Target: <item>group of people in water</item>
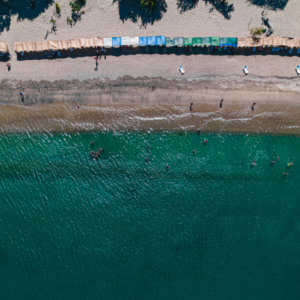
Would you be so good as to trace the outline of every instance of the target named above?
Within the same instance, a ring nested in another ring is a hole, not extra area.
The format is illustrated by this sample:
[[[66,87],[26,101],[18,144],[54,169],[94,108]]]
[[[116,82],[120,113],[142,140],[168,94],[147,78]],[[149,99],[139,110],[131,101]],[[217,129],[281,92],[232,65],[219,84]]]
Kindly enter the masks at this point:
[[[96,154],[93,150],[92,152],[91,150],[90,155],[92,158],[100,158],[101,154],[101,151],[104,151],[104,148],[99,148]],[[91,145],[94,146],[94,141],[91,141]]]
[[[291,167],[293,164],[293,162],[291,162],[287,164],[287,168]],[[251,164],[251,165],[256,166],[257,164],[256,165],[255,160],[253,160]],[[272,165],[275,164],[276,160],[272,161],[270,161],[271,166]],[[290,173],[283,173],[285,172],[281,173],[285,176],[289,174]],[[277,160],[278,161],[280,159],[278,155]]]

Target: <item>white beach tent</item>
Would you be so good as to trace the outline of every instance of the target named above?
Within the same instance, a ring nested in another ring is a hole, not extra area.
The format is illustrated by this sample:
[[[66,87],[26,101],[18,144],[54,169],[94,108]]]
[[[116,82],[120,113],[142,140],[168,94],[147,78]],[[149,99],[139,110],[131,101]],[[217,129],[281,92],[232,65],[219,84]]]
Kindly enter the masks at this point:
[[[121,37],[121,45],[123,46],[127,46],[131,45],[131,41],[130,37]]]
[[[133,37],[135,38],[131,38],[130,41],[130,45],[134,47],[140,46],[139,45],[139,37]]]
[[[112,38],[103,38],[104,46],[105,47],[107,48],[112,47]]]

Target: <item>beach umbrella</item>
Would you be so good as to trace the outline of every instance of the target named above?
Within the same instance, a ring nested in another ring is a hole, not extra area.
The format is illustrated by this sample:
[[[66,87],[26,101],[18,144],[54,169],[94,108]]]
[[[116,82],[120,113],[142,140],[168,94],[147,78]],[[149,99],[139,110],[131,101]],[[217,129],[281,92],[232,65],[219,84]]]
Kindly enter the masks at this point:
[[[193,41],[192,38],[184,38],[184,46],[192,46],[193,45]]]
[[[103,38],[104,47],[108,48],[111,47],[112,47],[112,38]]]
[[[155,36],[150,36],[148,37],[147,38],[147,45],[150,46],[157,46],[157,37]]]
[[[113,37],[112,40],[112,47],[120,47],[121,45],[121,37]]]
[[[157,38],[157,45],[161,46],[165,46],[166,44],[166,37],[164,36],[159,36],[155,37]]]
[[[139,46],[147,46],[147,37],[139,37]]]
[[[193,46],[201,46],[202,44],[202,38],[200,37],[194,37],[193,39],[192,37],[192,42]]]

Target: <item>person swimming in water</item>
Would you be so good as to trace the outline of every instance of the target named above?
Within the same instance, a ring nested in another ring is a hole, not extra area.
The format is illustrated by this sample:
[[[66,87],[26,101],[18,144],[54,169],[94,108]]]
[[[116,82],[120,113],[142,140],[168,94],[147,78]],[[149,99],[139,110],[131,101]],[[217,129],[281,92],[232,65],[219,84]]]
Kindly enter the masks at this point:
[[[257,164],[256,165],[255,160],[252,161],[254,162],[250,163],[254,166],[258,165]]]
[[[207,140],[206,138],[204,141],[205,146],[206,145],[208,141]]]
[[[287,167],[289,167],[293,165],[293,162],[291,162],[287,164]]]
[[[201,129],[198,129],[198,135],[200,135],[201,131]]]
[[[193,154],[196,154],[196,150],[195,151],[194,149]]]
[[[148,162],[147,156],[145,159],[145,162]]]
[[[169,169],[168,163],[166,166],[167,169]]]
[[[276,161],[271,161],[269,162],[273,165],[275,162]]]
[[[150,145],[148,145],[147,148],[150,149]]]
[[[281,173],[285,176],[289,174],[290,173]]]
[[[93,146],[94,145],[94,141],[91,141],[91,145]]]
[[[280,159],[278,155],[277,160],[279,160]]]

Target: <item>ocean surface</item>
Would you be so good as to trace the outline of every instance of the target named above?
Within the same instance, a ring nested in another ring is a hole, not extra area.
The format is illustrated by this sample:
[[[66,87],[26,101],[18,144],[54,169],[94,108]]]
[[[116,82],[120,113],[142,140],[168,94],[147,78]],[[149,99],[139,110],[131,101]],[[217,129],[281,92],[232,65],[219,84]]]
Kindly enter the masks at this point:
[[[77,300],[141,300],[181,300],[208,299],[253,300],[300,299],[300,164],[299,159],[300,139],[292,136],[205,134],[198,136],[196,132],[119,131],[115,137],[111,131],[87,133],[2,134],[0,140],[0,299],[7,300]],[[90,158],[89,151],[105,148],[99,159]],[[294,162],[293,167],[287,168],[288,162]],[[257,166],[250,165],[254,158]],[[207,145],[203,144],[204,138],[208,139]],[[269,163],[279,157],[275,164]],[[290,174],[283,177],[282,171]]]

